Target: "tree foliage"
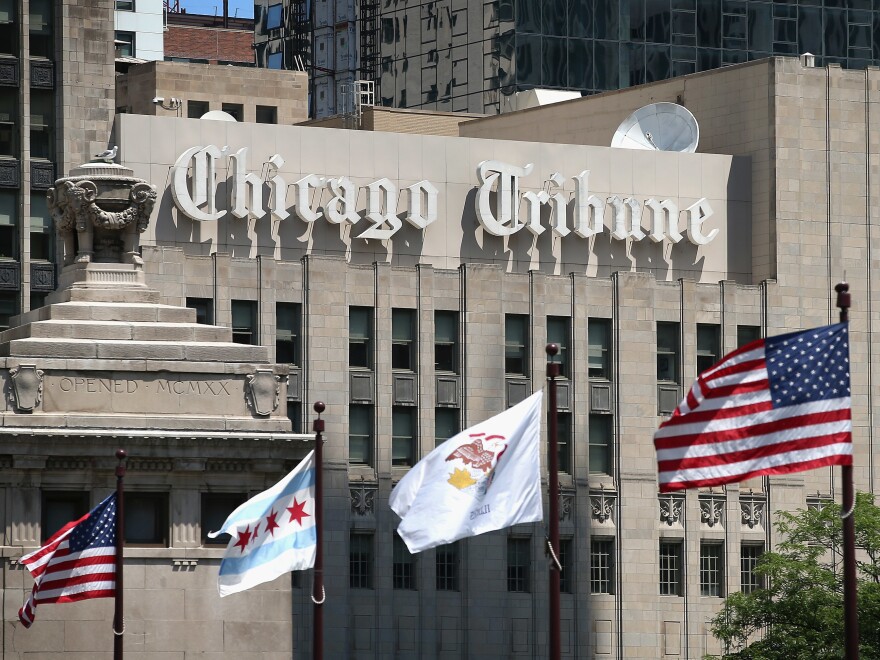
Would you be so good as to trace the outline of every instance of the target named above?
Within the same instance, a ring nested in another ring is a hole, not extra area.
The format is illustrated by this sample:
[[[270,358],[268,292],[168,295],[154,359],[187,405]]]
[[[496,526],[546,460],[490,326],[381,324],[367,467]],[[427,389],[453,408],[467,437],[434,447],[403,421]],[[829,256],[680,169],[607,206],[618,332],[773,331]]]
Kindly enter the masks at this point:
[[[774,552],[764,553],[756,569],[763,577],[764,587],[748,593],[736,592],[727,597],[723,608],[712,621],[712,632],[728,651],[720,657],[726,660],[839,660],[844,657],[842,530],[839,505],[830,503],[822,508],[777,513],[776,529],[784,540]],[[858,572],[858,605],[861,657],[880,659],[880,507],[876,506],[871,495],[859,493],[854,511]]]

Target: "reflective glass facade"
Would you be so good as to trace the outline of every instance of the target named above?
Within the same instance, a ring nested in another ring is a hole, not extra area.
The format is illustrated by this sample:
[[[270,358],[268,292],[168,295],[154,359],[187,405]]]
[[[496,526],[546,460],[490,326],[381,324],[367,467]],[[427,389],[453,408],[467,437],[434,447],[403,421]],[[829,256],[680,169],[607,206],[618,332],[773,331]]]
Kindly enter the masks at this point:
[[[833,62],[850,69],[880,64],[880,0],[791,0],[784,2],[741,0],[494,0],[487,2],[386,0],[380,3],[366,2],[357,11],[357,57],[329,67],[332,56],[314,66],[317,78],[346,73],[377,81],[376,104],[394,107],[496,113],[502,96],[534,87],[580,91],[585,94],[617,89],[775,55],[815,54],[818,67]],[[322,44],[314,41],[317,28],[308,28],[305,13],[312,5],[285,0],[287,25],[280,30],[261,29],[261,7],[257,2],[257,58],[266,67],[274,36],[279,44],[307,43],[300,35],[311,31],[314,50],[320,56]],[[348,2],[337,0],[342,15],[348,15]],[[321,23],[318,10],[312,9],[312,24]],[[311,59],[304,47],[302,55],[308,68]],[[324,114],[334,114],[329,103]]]

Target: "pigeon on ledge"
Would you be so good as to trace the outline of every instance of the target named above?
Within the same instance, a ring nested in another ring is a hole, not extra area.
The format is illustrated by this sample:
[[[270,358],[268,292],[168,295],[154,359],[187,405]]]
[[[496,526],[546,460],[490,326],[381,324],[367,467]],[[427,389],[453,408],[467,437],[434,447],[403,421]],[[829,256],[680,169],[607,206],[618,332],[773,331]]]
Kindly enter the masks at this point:
[[[118,146],[113,146],[112,148],[95,155],[94,158],[96,160],[102,160],[107,163],[112,163],[117,155],[118,150]]]

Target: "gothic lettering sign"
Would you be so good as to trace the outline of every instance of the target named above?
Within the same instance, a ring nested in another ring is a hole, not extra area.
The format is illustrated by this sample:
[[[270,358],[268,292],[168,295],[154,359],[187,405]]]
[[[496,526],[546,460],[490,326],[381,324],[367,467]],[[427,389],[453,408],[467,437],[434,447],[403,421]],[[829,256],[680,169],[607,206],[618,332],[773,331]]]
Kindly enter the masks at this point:
[[[403,227],[402,220],[422,231],[438,219],[439,188],[426,179],[401,189],[390,178],[380,178],[360,187],[346,176],[324,177],[309,173],[290,183],[280,173],[285,161],[279,153],[274,155],[261,167],[264,179],[247,168],[247,146],[234,151],[212,145],[193,147],[180,154],[172,168],[171,196],[178,211],[195,222],[217,221],[228,213],[239,219],[271,217],[275,221],[288,221],[293,217],[306,224],[320,221],[338,225],[358,226],[352,233],[355,238],[389,240]],[[589,190],[590,169],[567,177],[559,172],[549,172],[539,190],[524,190],[521,180],[534,172],[534,164],[521,165],[486,159],[476,166],[477,188],[473,211],[482,230],[491,235],[503,237],[525,230],[537,237],[547,231],[563,239],[573,234],[584,239],[607,232],[612,240],[677,244],[684,238],[694,246],[708,245],[719,233],[719,228],[703,228],[714,212],[705,196],[681,209],[678,200],[612,195],[598,196]],[[228,209],[217,206],[219,170],[228,171]],[[330,197],[319,206],[314,202],[318,191]],[[358,199],[365,199],[365,209],[358,208]]]

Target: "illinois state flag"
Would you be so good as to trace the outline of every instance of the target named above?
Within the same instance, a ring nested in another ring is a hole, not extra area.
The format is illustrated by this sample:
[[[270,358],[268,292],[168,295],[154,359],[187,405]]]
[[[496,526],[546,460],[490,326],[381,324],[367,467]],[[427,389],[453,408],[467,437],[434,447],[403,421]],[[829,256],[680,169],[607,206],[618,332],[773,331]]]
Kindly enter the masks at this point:
[[[831,465],[851,465],[852,457],[850,380],[847,324],[841,323],[800,332],[790,333],[752,342],[733,352],[698,377],[691,390],[669,419],[662,424],[654,437],[657,454],[660,491],[666,492],[692,487],[716,486],[757,476],[787,473]]]
[[[218,531],[209,533],[211,538],[227,532],[231,537],[221,564],[218,579],[218,590],[221,597],[248,589],[259,584],[270,581],[290,571],[310,568],[315,564],[316,532],[314,516],[314,495],[315,473],[312,451],[296,468],[277,484],[244,503],[231,513]]]
[[[449,439],[416,464],[400,481],[391,493],[389,505],[402,519],[397,531],[413,554],[445,543],[522,523],[541,521],[543,517],[539,457],[542,392],[538,391],[519,404]]]

